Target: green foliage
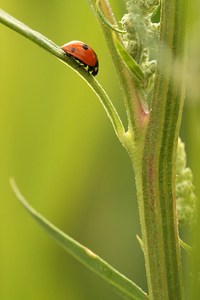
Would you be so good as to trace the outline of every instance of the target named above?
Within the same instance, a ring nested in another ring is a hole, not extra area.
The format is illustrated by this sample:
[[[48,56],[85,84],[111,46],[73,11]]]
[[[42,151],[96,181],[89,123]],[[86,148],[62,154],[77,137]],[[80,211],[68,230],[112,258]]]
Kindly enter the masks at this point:
[[[180,226],[188,224],[193,224],[196,220],[196,197],[194,193],[193,178],[192,172],[191,172],[190,168],[186,167],[186,159],[185,146],[183,142],[179,139],[178,141],[177,154],[177,166],[176,189],[176,201],[178,216],[179,224]]]

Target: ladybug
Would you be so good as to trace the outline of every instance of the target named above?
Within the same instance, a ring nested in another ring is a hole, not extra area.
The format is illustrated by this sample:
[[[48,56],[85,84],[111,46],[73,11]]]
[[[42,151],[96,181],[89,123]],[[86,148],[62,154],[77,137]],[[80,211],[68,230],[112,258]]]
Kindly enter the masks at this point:
[[[80,41],[72,41],[67,43],[60,47],[65,51],[65,52],[67,56],[71,56],[76,60],[80,62],[80,64],[87,68],[88,72],[95,76],[96,76],[98,72],[98,68],[99,64],[98,63],[98,59],[96,54],[94,50],[89,46],[85,43]]]

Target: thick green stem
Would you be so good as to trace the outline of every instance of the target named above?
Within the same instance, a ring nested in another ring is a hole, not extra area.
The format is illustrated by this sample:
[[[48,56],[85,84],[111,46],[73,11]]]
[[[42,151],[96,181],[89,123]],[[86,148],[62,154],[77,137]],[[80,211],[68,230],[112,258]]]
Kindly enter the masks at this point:
[[[162,2],[161,31],[161,44],[157,75],[149,123],[147,128],[145,141],[138,151],[137,158],[133,157],[133,161],[141,161],[141,165],[135,162],[141,225],[145,256],[145,260],[150,299],[156,300],[160,299],[164,300],[183,299],[181,276],[180,252],[178,238],[178,231],[175,202],[176,152],[184,97],[182,80],[181,76],[184,72],[184,65],[183,61],[184,51],[185,7],[184,0],[169,0]],[[176,71],[179,75],[179,78],[175,78]]]
[[[163,0],[161,3],[161,29],[160,50],[152,105],[149,116],[145,112],[141,106],[141,102],[134,88],[133,81],[127,75],[119,58],[112,40],[110,30],[102,26],[104,33],[112,53],[113,59],[126,96],[125,101],[130,128],[130,139],[127,145],[127,149],[131,158],[135,172],[137,190],[143,243],[144,247],[146,271],[149,290],[149,297],[153,300],[170,300],[174,299],[179,300],[183,299],[183,294],[181,278],[181,268],[175,200],[176,153],[184,96],[183,87],[181,75],[184,73],[184,65],[183,61],[184,51],[185,25],[185,0]],[[110,23],[115,24],[108,0],[100,0],[101,9]],[[92,4],[97,1],[91,0]],[[133,137],[136,138],[133,142]]]

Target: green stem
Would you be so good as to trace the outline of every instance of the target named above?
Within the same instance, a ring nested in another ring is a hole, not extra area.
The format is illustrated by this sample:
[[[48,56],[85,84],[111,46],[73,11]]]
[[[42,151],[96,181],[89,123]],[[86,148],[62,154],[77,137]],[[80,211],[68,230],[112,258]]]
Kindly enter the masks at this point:
[[[95,92],[104,108],[111,122],[118,137],[123,144],[123,136],[125,132],[122,122],[112,102],[102,87],[95,78],[91,75],[83,68],[77,68],[77,62],[71,58],[65,55],[64,51],[57,45],[43,35],[27,26],[4,11],[0,9],[0,22],[8,27],[24,36],[52,54],[54,55],[65,63],[80,75],[88,84]]]
[[[144,247],[145,261],[148,285],[149,289],[149,295],[151,300],[170,300],[174,299],[179,300],[183,299],[183,294],[179,244],[175,202],[176,152],[184,97],[181,74],[184,74],[183,65],[183,56],[185,32],[185,5],[184,0],[163,0],[161,3],[161,34],[160,49],[155,87],[150,114],[146,113],[141,104],[142,102],[140,96],[134,86],[134,82],[124,68],[123,63],[120,59],[116,51],[111,32],[108,28],[101,24],[104,33],[111,52],[113,59],[125,96],[125,102],[131,135],[128,137],[129,141],[129,147],[127,147],[135,172],[142,236]],[[102,0],[98,2],[106,19],[112,24],[116,24],[112,12],[108,0]],[[95,0],[89,1],[94,5]],[[176,78],[175,74],[179,74],[179,78]]]
[[[119,292],[123,299],[130,300],[147,300],[148,297],[137,285],[120,273],[106,262],[86,247],[82,245],[67,235],[52,224],[41,215],[33,208],[30,206],[24,197],[20,192],[13,178],[11,178],[10,181],[11,186],[16,196],[21,203],[30,214],[55,241],[59,244],[69,253],[91,270],[110,284]]]
[[[121,42],[120,35],[113,31],[106,25],[100,20],[100,25],[104,34],[106,41],[108,45],[108,48],[111,54],[118,78],[120,83],[124,98],[124,101],[126,109],[128,121],[128,125],[132,135],[136,139],[140,138],[142,132],[148,120],[149,116],[148,112],[144,108],[142,102],[141,96],[135,86],[135,78],[128,69],[123,60],[119,54],[116,48],[116,43],[113,37],[115,33],[117,39]],[[99,0],[98,3],[100,9],[103,14],[105,19],[113,26],[117,25],[116,21],[113,14],[108,0]],[[88,0],[95,13],[98,16],[96,9],[96,0]]]
[[[0,9],[0,22],[8,27],[13,30],[19,33],[25,37],[29,39],[43,48],[56,56],[61,59],[65,58],[64,57],[64,53],[62,49],[57,45],[38,32],[32,29],[12,16],[6,12]]]
[[[185,4],[183,0],[168,0],[162,2],[161,27],[161,41],[160,56],[158,62],[157,80],[156,80],[150,118],[146,133],[145,144],[141,146],[137,159],[143,163],[136,165],[136,174],[139,204],[139,208],[142,232],[142,239],[144,244],[145,260],[150,299],[155,300],[159,299],[166,300],[170,300],[174,299],[179,300],[183,299],[182,279],[176,210],[175,187],[177,142],[184,99],[183,84],[183,79],[180,74],[184,74],[184,62],[185,8]],[[174,79],[174,75],[178,70],[179,78]]]
[[[123,145],[125,144],[126,140],[125,130],[121,120],[113,104],[105,91],[96,79],[93,77],[92,79],[91,77],[92,83],[90,86],[96,94],[99,99],[109,118],[110,119],[116,134]]]

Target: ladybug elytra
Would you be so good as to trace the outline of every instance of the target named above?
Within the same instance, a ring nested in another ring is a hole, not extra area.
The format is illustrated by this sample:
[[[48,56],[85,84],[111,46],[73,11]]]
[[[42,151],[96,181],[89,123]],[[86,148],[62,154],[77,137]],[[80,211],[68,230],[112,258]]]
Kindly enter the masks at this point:
[[[80,41],[72,41],[63,45],[61,48],[65,51],[66,55],[71,56],[76,60],[80,62],[81,65],[82,63],[84,67],[87,68],[88,72],[95,76],[97,75],[98,71],[99,64],[98,63],[98,59],[96,54],[94,50],[89,46],[85,43]]]

